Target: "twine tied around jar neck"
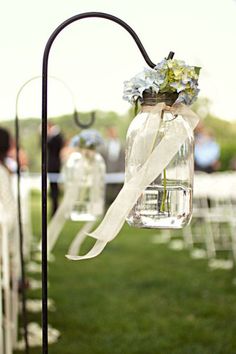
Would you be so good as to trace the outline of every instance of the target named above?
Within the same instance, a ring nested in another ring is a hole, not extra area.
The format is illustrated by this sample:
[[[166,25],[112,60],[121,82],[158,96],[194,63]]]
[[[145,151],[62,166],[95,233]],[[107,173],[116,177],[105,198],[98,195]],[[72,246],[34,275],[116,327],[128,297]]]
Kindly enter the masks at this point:
[[[164,102],[167,106],[171,106],[174,104],[178,97],[178,93],[174,92],[168,93],[167,92],[163,93],[157,93],[153,92],[150,90],[145,90],[143,93],[143,99],[142,106],[153,106],[159,103]]]
[[[177,116],[176,114],[173,114],[173,110],[172,106],[176,101],[178,97],[178,93],[174,92],[168,93],[158,93],[158,94],[149,90],[145,90],[143,94],[143,101],[141,105],[143,110],[148,111],[153,107],[160,103],[163,103],[165,108],[162,110],[161,115],[161,120],[170,121],[174,120]],[[164,115],[165,111],[168,114]]]
[[[78,151],[87,158],[89,159],[93,159],[96,153],[96,150],[94,149],[88,148],[82,147],[84,148],[80,147],[79,147]]]

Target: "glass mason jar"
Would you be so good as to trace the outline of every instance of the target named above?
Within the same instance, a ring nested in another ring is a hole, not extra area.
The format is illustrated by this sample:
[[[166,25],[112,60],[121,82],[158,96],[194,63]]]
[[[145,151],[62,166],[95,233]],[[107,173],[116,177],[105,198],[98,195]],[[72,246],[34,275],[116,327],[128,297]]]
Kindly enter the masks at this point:
[[[182,123],[187,133],[188,138],[181,146],[176,154],[162,172],[145,190],[140,196],[133,208],[131,210],[126,220],[129,225],[142,228],[148,228],[179,229],[190,223],[192,212],[193,175],[194,171],[194,159],[193,155],[194,149],[194,142],[193,133],[187,121],[180,115],[174,115],[167,111],[163,111],[161,115],[161,120],[158,132],[155,147],[165,134],[168,134],[168,128],[174,121]],[[145,91],[143,97],[144,99],[141,112],[135,117],[130,126],[127,133],[126,144],[126,180],[138,172],[145,161],[136,161],[135,167],[132,163],[130,159],[133,141],[136,134],[140,134],[143,130],[149,117],[148,107],[156,105],[157,103],[164,102],[170,107],[178,97],[176,93],[166,94],[155,94]],[[149,143],[150,139],[145,135],[143,142],[144,148]]]
[[[105,192],[105,163],[102,156],[94,150],[88,149],[79,149],[79,151],[71,153],[64,167],[65,185],[65,194],[67,189],[74,185],[77,194],[75,202],[70,206],[68,211],[65,216],[73,221],[91,221],[96,220],[99,216],[103,215],[104,210]]]

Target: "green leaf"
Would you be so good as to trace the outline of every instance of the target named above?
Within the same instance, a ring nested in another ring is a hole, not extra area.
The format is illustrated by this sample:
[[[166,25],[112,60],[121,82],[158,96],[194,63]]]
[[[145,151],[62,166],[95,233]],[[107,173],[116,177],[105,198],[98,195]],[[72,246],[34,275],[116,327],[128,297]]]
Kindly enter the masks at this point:
[[[194,69],[197,75],[199,75],[201,68],[202,67],[199,67],[195,66]]]
[[[138,97],[135,102],[134,109],[134,118],[137,114],[138,112]]]

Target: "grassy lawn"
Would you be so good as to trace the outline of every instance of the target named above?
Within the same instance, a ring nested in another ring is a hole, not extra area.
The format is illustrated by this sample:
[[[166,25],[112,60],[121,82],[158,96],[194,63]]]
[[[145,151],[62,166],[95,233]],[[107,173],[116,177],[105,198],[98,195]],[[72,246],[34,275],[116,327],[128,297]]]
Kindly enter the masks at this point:
[[[57,311],[49,313],[49,321],[52,326],[60,330],[62,334],[58,343],[49,346],[49,354],[236,354],[236,286],[231,282],[235,277],[234,271],[218,270],[209,270],[206,260],[191,260],[188,250],[177,252],[169,249],[167,245],[152,244],[152,237],[158,233],[153,230],[139,230],[125,226],[119,236],[96,259],[78,262],[68,261],[64,256],[72,239],[81,224],[75,223],[67,223],[54,250],[56,261],[49,264],[49,275],[50,281],[49,296],[55,300]],[[33,207],[34,232],[39,235],[40,226],[38,218],[39,198],[33,198]],[[31,298],[40,298],[40,291],[34,290],[29,293]],[[30,314],[30,320],[40,322],[40,314]],[[40,348],[31,348],[30,354],[42,353]]]

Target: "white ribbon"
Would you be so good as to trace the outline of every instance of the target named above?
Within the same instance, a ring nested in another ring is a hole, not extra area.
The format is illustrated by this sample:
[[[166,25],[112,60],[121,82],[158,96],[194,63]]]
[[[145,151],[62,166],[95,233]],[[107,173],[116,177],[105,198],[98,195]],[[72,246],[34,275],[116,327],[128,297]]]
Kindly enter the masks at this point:
[[[77,200],[80,188],[84,187],[83,186],[84,175],[86,172],[84,168],[82,163],[79,169],[77,165],[76,173],[78,171],[80,172],[73,177],[69,184],[67,184],[65,192],[63,199],[51,220],[47,228],[48,232],[47,249],[49,256],[55,245],[66,220],[65,215],[70,213],[73,207]],[[86,233],[90,231],[94,225],[95,221],[88,221],[77,235],[70,248],[69,247],[69,252],[72,252],[72,254],[78,254],[80,246],[86,236]],[[94,193],[98,193],[100,190],[100,184],[93,186]],[[99,173],[96,169],[97,164],[93,172],[95,176]]]
[[[196,114],[183,104],[179,104],[168,108],[164,103],[160,103],[153,107],[149,106],[144,108],[143,112],[147,112],[148,115],[145,127],[134,137],[133,146],[130,155],[129,161],[135,164],[133,169],[135,173],[131,176],[127,176],[126,181],[123,187],[117,197],[108,210],[104,218],[95,231],[87,235],[98,240],[88,253],[82,256],[66,255],[69,260],[81,260],[93,258],[100,254],[105,247],[107,243],[114,239],[121,229],[127,216],[141,194],[146,188],[165,168],[176,154],[181,146],[188,137],[188,130],[182,120],[174,119],[169,125],[168,130],[159,143],[155,146],[157,134],[161,120],[161,115],[163,110],[168,110],[174,115],[181,115],[193,131],[197,124],[199,119]]]
[[[80,181],[76,180],[68,186],[65,192],[65,194],[61,203],[56,212],[52,218],[47,228],[48,232],[47,251],[49,256],[56,242],[65,223],[65,215],[70,212],[71,208],[77,200]]]
[[[82,244],[84,240],[87,236],[87,232],[88,234],[92,229],[96,222],[96,221],[97,220],[93,221],[86,222],[77,234],[69,247],[68,252],[68,254],[75,256],[79,253],[81,244]]]

